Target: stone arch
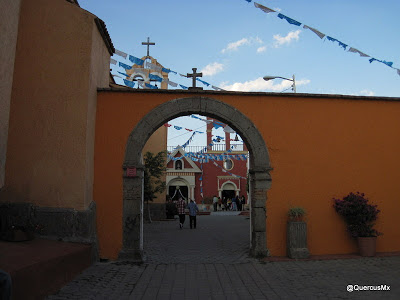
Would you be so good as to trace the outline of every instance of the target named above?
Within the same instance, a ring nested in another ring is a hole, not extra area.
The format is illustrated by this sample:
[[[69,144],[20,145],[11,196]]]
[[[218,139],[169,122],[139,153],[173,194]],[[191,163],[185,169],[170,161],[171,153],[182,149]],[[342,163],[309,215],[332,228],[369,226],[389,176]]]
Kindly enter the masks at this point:
[[[249,171],[250,181],[251,213],[251,232],[250,253],[254,256],[263,256],[268,255],[266,240],[266,208],[267,192],[271,184],[269,154],[263,137],[249,118],[235,108],[221,101],[206,97],[195,96],[185,98],[175,99],[161,104],[146,115],[135,127],[128,138],[123,166],[123,247],[119,256],[125,258],[142,260],[143,244],[143,167],[141,152],[146,142],[155,130],[167,122],[177,117],[193,114],[200,114],[215,118],[227,124],[232,128],[242,137],[250,152],[250,167]]]

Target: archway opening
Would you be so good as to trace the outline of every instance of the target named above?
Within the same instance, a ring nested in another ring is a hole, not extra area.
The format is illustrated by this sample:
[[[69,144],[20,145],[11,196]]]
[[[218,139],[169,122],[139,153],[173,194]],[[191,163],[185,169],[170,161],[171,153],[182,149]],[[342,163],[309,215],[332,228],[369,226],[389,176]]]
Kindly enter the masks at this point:
[[[242,137],[248,148],[250,154],[249,169],[249,195],[251,199],[250,208],[250,253],[254,256],[264,256],[268,254],[266,242],[266,211],[265,206],[267,197],[266,193],[270,186],[270,163],[267,148],[261,135],[253,123],[242,113],[226,103],[214,99],[199,97],[189,97],[191,98],[176,99],[160,105],[144,117],[133,130],[127,143],[125,159],[123,167],[124,171],[123,184],[124,194],[123,205],[123,248],[120,254],[120,258],[142,258],[143,248],[143,164],[141,152],[148,139],[158,128],[174,118],[185,115],[198,114],[219,120],[228,125],[238,134]]]

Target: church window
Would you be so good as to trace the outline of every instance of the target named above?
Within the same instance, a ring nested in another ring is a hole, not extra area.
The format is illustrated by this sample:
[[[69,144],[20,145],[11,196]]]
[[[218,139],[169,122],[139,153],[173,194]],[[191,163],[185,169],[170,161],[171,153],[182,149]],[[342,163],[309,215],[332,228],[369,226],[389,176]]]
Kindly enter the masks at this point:
[[[231,159],[228,159],[224,160],[224,161],[223,165],[226,170],[231,170],[233,167],[233,161]]]

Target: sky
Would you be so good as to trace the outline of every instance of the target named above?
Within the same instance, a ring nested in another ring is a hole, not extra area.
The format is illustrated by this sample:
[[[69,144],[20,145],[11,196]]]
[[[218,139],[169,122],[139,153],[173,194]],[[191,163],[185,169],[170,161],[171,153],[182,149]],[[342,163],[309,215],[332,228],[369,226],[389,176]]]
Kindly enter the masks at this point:
[[[290,93],[292,81],[278,79],[267,81],[262,79],[265,75],[289,78],[295,75],[297,93],[400,97],[400,78],[396,70],[378,61],[368,62],[372,58],[393,63],[392,67],[400,69],[400,20],[398,16],[400,1],[396,0],[263,0],[254,1],[240,0],[176,0],[166,1],[158,0],[148,1],[126,0],[79,0],[80,6],[97,16],[105,22],[114,45],[116,49],[140,58],[146,55],[146,47],[141,44],[148,38],[157,45],[150,47],[150,55],[165,67],[182,74],[192,73],[192,67],[203,73],[202,80],[212,84],[208,87],[198,83],[203,89],[212,89],[211,85],[227,90],[242,91]],[[169,122],[174,125],[193,129],[206,125],[201,121],[186,116]],[[190,137],[190,133],[170,129],[169,134],[169,144],[182,144]],[[303,24],[311,27],[347,45],[346,50],[336,41],[331,41],[326,38],[321,39],[311,30],[303,28]],[[171,73],[169,80],[185,86],[191,86],[191,80]],[[278,17],[278,13],[300,22],[302,26],[296,26]],[[277,11],[268,14],[255,7],[255,2]],[[365,57],[348,51],[351,47],[371,56]],[[111,64],[112,74],[125,71],[120,67]],[[128,60],[114,54],[114,60],[129,64]],[[116,78],[117,83],[123,84],[122,78]]]

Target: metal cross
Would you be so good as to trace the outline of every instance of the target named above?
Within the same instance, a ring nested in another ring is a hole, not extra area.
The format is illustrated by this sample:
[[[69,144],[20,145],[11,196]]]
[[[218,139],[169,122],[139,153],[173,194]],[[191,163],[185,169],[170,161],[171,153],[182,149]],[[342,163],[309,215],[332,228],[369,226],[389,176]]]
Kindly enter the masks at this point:
[[[191,77],[193,78],[192,81],[193,88],[196,88],[196,78],[198,77],[202,77],[202,73],[196,73],[197,69],[198,68],[192,68],[193,72],[193,74],[191,74],[187,73],[187,77]]]
[[[147,57],[149,57],[149,49],[150,45],[155,45],[155,44],[154,42],[150,42],[150,38],[148,36],[147,41],[148,42],[142,42],[142,45],[147,45]]]

